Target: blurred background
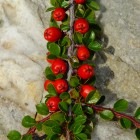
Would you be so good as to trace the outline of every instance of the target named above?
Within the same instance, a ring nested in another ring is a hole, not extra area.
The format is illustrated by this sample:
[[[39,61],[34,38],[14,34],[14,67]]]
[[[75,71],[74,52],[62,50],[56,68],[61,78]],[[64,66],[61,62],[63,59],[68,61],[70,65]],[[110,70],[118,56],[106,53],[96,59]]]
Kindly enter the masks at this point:
[[[21,125],[21,120],[23,116],[28,114],[34,117],[35,111],[35,104],[39,103],[44,92],[43,85],[45,79],[43,71],[48,64],[46,62],[46,42],[43,36],[44,29],[49,26],[49,19],[50,13],[46,13],[45,11],[49,6],[49,0],[0,0],[0,140],[7,140],[6,136],[9,130],[16,129],[23,132],[25,131]],[[136,106],[140,106],[140,7],[140,0],[95,0],[101,4],[101,11],[97,13],[97,19],[104,32],[102,40],[104,49],[97,55],[95,60],[96,66],[97,83],[96,84],[101,93],[107,96],[105,103],[105,105],[110,107],[117,98],[126,98],[130,103],[128,112],[131,114],[134,110]],[[94,140],[136,140],[133,130],[123,130],[117,122],[107,122],[100,119],[95,127],[95,130],[92,135]]]

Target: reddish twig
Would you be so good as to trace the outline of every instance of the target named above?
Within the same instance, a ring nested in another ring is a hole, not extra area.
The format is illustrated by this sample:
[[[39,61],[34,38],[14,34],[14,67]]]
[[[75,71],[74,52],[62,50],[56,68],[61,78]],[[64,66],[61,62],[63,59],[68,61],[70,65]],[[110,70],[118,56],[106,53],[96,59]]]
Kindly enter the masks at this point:
[[[33,127],[29,129],[27,133],[23,135],[30,134],[34,134],[36,130],[36,126],[33,126]],[[49,119],[50,119],[50,118],[53,113],[50,113],[49,115],[41,120],[36,122],[36,124],[43,122],[44,122]]]
[[[115,117],[119,119],[124,118],[128,119],[136,126],[134,127],[140,128],[140,122],[139,122],[133,117],[123,113],[118,112],[111,108],[101,107],[103,106],[91,105],[87,105],[86,103],[86,105],[91,107],[98,113],[102,112],[100,111],[108,110],[112,111],[112,112],[115,116]]]

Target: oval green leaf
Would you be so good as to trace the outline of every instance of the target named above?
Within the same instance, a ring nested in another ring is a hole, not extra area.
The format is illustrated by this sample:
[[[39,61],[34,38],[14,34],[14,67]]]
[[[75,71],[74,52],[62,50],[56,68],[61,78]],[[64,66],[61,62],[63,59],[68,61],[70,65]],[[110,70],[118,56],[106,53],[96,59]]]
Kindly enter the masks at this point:
[[[9,132],[7,136],[8,139],[11,140],[20,140],[21,139],[21,135],[18,131],[14,130],[13,130]]]
[[[120,121],[122,127],[127,129],[131,127],[132,123],[131,121],[126,118],[121,118]]]
[[[115,115],[111,112],[113,111],[107,110],[105,110],[100,113],[100,117],[106,120],[112,120],[114,116]]]
[[[37,105],[36,104],[36,109],[39,114],[44,115],[48,115],[49,114],[49,110],[45,103],[41,103]]]
[[[26,115],[28,116],[25,116],[22,120],[22,125],[27,128],[29,128],[35,125],[36,122],[35,119],[34,119],[30,116]]]

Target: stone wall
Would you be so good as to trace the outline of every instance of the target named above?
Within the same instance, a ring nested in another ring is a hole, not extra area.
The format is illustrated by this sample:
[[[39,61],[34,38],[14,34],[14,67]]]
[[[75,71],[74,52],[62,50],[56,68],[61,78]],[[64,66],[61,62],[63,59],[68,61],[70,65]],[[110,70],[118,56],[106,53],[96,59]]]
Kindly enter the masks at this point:
[[[48,28],[49,14],[45,13],[45,9],[49,6],[49,0],[0,0],[0,108],[0,140],[7,140],[6,135],[9,130],[16,129],[24,131],[20,124],[22,117],[26,114],[34,115],[35,111],[35,104],[41,101],[44,92],[43,87],[44,76],[43,72],[47,64],[45,60],[45,47],[46,43],[43,37],[43,31],[47,26]],[[101,93],[107,96],[105,104],[107,106],[111,106],[114,101],[118,98],[126,98],[130,103],[130,107],[129,112],[131,113],[136,105],[140,105],[140,54],[140,31],[139,33],[140,25],[140,0],[97,0],[101,5],[101,11],[97,15],[98,20],[104,30],[104,50],[97,54],[96,63],[97,82],[96,85],[100,89]],[[128,131],[121,129],[119,125],[115,122],[108,122],[100,120],[95,128],[92,139],[97,140],[136,140],[132,131]]]

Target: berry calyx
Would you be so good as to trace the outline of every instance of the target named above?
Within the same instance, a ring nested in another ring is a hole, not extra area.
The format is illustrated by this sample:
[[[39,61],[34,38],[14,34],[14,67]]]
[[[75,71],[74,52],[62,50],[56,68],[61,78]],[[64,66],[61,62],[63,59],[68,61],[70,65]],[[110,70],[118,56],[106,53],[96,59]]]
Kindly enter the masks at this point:
[[[76,0],[74,1],[78,4],[83,4],[87,1],[85,0]]]
[[[52,84],[53,86],[54,82],[53,81],[47,80],[44,82],[44,88],[47,92],[48,88],[47,88],[49,84]]]
[[[80,66],[77,71],[78,76],[83,79],[89,79],[90,78],[95,74],[94,69],[93,67],[88,64],[84,64]]]
[[[50,98],[49,98],[47,102],[46,101],[47,108],[48,106],[49,111],[53,111],[51,112],[59,110],[58,106],[60,101],[61,101],[59,97],[55,96]]]
[[[82,85],[81,88],[80,93],[82,97],[86,98],[90,92],[96,90],[95,87],[88,85]]]
[[[60,29],[55,27],[49,27],[51,28],[47,28],[44,33],[44,37],[47,41],[51,42],[55,42],[59,40],[62,36],[62,33]]]
[[[59,21],[60,21],[64,20],[66,16],[65,9],[63,8],[56,8],[53,12],[53,16],[54,20]]]
[[[87,60],[90,56],[90,52],[87,47],[83,46],[78,46],[77,52],[77,56],[79,60]]]
[[[51,67],[52,71],[55,75],[61,74],[65,74],[67,70],[67,65],[65,61],[61,59],[57,58],[59,59],[56,59],[53,63]]]
[[[47,59],[46,57],[47,63],[48,61],[51,65],[56,59],[49,59],[48,57],[50,54],[50,52],[47,53]]]
[[[87,22],[88,21],[83,18],[80,18],[76,20],[74,24],[74,30],[81,33],[81,34],[85,34],[89,29],[89,23]]]
[[[60,94],[67,91],[68,89],[68,84],[66,80],[62,79],[58,79],[54,82],[54,86],[58,94]]]

